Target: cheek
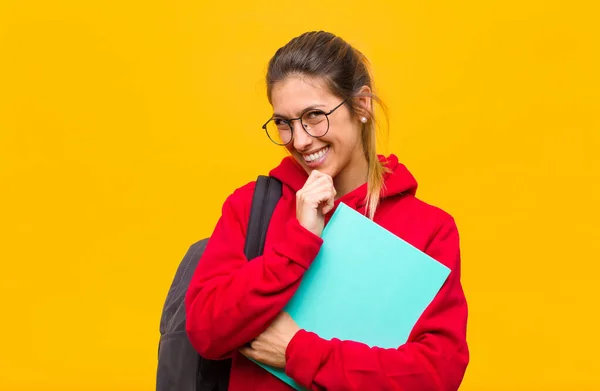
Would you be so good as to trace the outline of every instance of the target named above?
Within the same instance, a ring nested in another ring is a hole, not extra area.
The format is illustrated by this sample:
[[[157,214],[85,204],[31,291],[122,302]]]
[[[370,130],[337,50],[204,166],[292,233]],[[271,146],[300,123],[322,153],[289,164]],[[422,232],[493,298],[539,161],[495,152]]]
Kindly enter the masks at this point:
[[[362,129],[358,127],[353,124],[348,124],[344,129],[337,132],[333,135],[333,140],[335,144],[337,144],[338,149],[345,151],[351,151],[362,145],[361,134]]]
[[[344,113],[344,115],[342,118],[338,118],[334,121],[330,122],[330,133],[333,129],[333,136],[335,140],[344,144],[344,148],[352,148],[358,139],[359,142],[362,128],[362,124],[357,124],[350,113]]]

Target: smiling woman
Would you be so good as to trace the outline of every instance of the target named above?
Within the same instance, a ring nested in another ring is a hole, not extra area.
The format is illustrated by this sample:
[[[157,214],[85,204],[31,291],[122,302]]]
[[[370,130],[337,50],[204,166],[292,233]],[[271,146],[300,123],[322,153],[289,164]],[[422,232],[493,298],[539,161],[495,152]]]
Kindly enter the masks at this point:
[[[416,198],[417,182],[395,155],[383,156],[377,154],[373,104],[375,97],[366,58],[342,39],[329,32],[306,32],[278,50],[270,62],[267,75],[267,94],[274,114],[262,127],[275,144],[286,147],[290,154],[269,174],[283,182],[282,197],[272,217],[266,239],[264,254],[248,262],[244,254],[246,230],[255,183],[246,184],[235,191],[224,203],[222,214],[196,270],[186,295],[187,333],[195,349],[204,357],[210,359],[233,358],[228,390],[247,390],[250,383],[255,390],[288,390],[288,386],[247,358],[285,369],[286,374],[306,388],[317,390],[457,390],[470,360],[466,339],[467,305],[460,281],[460,256],[458,232],[452,217],[438,208],[429,205]],[[303,275],[317,255],[323,242],[321,235],[330,217],[341,201],[436,259],[452,270],[439,293],[416,324],[407,343],[394,349],[371,347],[355,341],[326,340],[307,330],[301,329],[283,309],[297,289]]]

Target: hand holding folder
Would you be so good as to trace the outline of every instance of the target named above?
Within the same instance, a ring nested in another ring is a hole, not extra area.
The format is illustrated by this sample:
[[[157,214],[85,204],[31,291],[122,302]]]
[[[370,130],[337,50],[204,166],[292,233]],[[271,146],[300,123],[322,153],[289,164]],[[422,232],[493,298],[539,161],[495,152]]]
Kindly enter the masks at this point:
[[[372,347],[395,348],[406,342],[413,327],[421,315],[437,294],[450,273],[448,268],[429,256],[341,202],[323,232],[323,245],[315,260],[304,275],[298,290],[283,311],[288,312],[301,328],[311,331],[328,340],[333,338],[362,342]],[[285,374],[284,370],[256,363],[298,390],[303,389]]]

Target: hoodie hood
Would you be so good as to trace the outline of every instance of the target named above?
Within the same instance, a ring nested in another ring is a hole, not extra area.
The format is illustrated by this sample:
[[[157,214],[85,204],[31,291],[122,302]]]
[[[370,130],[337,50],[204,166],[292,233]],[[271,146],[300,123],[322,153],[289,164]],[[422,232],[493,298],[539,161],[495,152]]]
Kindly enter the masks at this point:
[[[404,165],[400,163],[395,155],[392,154],[387,157],[379,154],[379,159],[390,172],[384,175],[384,186],[381,193],[381,199],[403,193],[415,195],[418,185],[416,180]],[[305,171],[296,161],[293,157],[289,156],[282,160],[279,166],[270,171],[270,175],[276,178],[296,192],[303,187],[308,175]],[[340,200],[352,207],[359,208],[364,206],[367,193],[367,184],[365,183],[349,193],[336,200],[336,205]]]

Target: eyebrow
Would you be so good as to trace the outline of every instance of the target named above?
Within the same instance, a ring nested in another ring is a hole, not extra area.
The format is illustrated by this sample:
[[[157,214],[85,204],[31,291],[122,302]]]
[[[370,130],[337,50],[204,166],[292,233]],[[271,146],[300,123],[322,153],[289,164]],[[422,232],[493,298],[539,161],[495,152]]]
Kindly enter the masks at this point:
[[[310,110],[318,108],[322,108],[326,106],[325,104],[314,104],[303,109],[298,117],[302,116],[302,114],[303,114]],[[276,117],[284,119],[289,119],[285,116],[280,114],[275,113],[274,112],[273,117]]]

